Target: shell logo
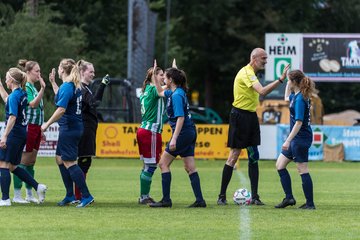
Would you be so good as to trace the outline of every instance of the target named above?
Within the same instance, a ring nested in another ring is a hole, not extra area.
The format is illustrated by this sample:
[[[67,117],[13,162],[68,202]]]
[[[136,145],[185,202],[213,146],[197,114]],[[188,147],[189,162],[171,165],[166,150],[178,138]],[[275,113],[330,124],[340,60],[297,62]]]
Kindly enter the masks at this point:
[[[105,136],[109,139],[113,139],[117,137],[118,133],[118,131],[116,127],[112,126],[108,127],[105,130]]]

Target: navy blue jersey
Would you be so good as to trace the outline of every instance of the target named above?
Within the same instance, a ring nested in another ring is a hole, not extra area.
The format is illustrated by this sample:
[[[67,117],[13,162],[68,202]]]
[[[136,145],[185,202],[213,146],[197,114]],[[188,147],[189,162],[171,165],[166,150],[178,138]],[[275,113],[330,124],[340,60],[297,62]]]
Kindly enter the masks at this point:
[[[11,114],[12,115],[16,117],[15,125],[11,131],[9,136],[17,136],[21,137],[25,136],[26,138],[26,132],[27,122],[26,113],[27,99],[27,95],[26,91],[22,90],[21,88],[17,88],[8,96],[6,105],[5,110],[6,108],[6,121],[5,126]]]
[[[167,99],[166,110],[169,122],[172,129],[174,130],[176,126],[176,122],[178,117],[184,117],[184,123],[182,129],[188,128],[192,128],[195,126],[194,125],[191,119],[191,115],[189,112],[189,106],[185,91],[181,88],[176,88],[174,92],[170,90],[165,90],[164,94]]]
[[[55,95],[55,100],[57,107],[62,107],[66,109],[64,115],[59,119],[58,123],[60,127],[62,126],[71,128],[72,129],[80,127],[81,130],[83,127],[81,111],[82,94],[80,89],[76,89],[73,82],[64,82],[60,87],[56,96]]]
[[[290,102],[290,130],[291,132],[294,126],[294,125],[297,120],[302,121],[302,125],[298,133],[295,137],[294,140],[306,140],[311,142],[312,140],[312,130],[310,126],[310,101],[309,99],[305,99],[301,93],[300,92],[297,94],[293,94],[295,93],[290,94],[289,98]]]

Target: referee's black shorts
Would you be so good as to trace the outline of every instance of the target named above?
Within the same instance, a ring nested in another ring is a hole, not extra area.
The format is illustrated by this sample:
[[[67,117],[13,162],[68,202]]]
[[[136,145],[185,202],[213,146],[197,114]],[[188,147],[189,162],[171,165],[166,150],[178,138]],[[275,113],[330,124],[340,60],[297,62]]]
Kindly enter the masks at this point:
[[[256,112],[252,112],[232,107],[230,114],[228,137],[227,147],[240,149],[245,148],[251,146],[256,146],[260,145],[260,128],[258,118]]]

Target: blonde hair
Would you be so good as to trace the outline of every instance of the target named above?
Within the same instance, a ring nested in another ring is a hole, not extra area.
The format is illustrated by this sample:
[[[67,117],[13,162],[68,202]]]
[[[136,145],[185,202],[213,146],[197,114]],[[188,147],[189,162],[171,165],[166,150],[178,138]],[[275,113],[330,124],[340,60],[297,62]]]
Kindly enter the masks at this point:
[[[21,70],[18,68],[10,68],[7,73],[11,79],[13,81],[17,84],[19,84],[23,90],[26,90],[26,88],[25,86],[27,81],[27,77],[26,73]]]
[[[62,68],[67,76],[65,77],[67,78],[72,82],[73,82],[76,88],[79,89],[81,88],[81,84],[79,67],[73,59],[68,58],[66,59],[62,59],[60,63],[61,68]]]

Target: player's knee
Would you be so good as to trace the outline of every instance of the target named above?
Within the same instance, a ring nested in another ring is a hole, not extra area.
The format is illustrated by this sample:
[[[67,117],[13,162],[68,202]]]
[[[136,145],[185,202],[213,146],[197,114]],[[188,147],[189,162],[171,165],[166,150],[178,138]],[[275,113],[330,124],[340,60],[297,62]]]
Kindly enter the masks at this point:
[[[160,169],[162,170],[167,169],[168,165],[167,167],[167,163],[166,165],[165,163],[160,161],[159,164],[158,163]]]
[[[302,174],[308,173],[309,172],[308,167],[306,163],[298,163],[297,166],[298,173],[301,175]]]
[[[157,168],[157,165],[155,164],[145,164],[144,171],[150,173],[152,176]]]

